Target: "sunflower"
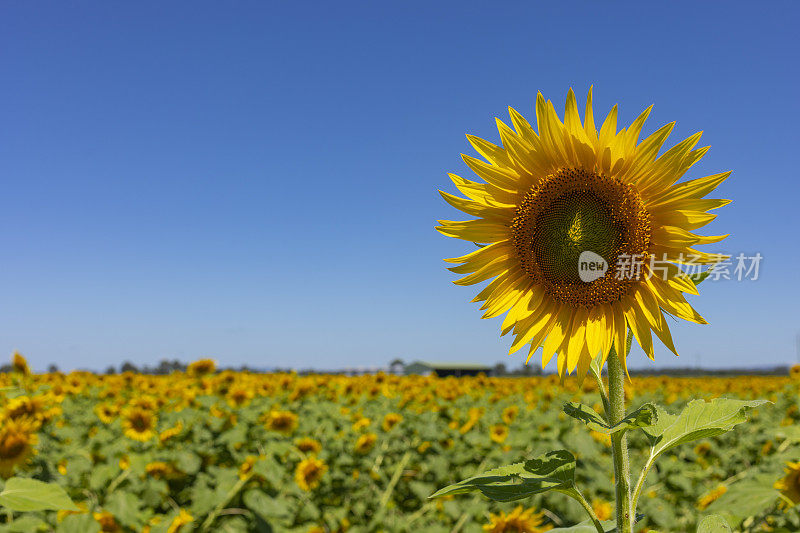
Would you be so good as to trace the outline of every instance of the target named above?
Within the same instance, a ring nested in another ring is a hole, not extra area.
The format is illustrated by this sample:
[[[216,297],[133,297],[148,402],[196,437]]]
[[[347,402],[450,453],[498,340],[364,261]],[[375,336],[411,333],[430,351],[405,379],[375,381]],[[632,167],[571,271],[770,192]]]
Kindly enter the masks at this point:
[[[384,417],[382,424],[382,429],[387,432],[394,428],[398,424],[403,420],[402,414],[394,413],[387,413]]]
[[[189,364],[187,368],[187,373],[192,376],[199,377],[210,374],[214,373],[216,369],[216,362],[211,359],[200,359]]]
[[[310,491],[319,486],[321,480],[328,468],[324,461],[316,459],[315,457],[310,457],[300,462],[296,468],[295,477],[295,481],[302,490],[306,491]]]
[[[294,432],[298,423],[298,417],[295,413],[287,411],[272,411],[268,413],[267,418],[266,427],[271,430],[288,435]]]
[[[30,374],[30,371],[27,360],[19,352],[15,351],[12,357],[12,367],[13,371],[26,375]]]
[[[119,408],[114,404],[106,402],[97,404],[94,410],[98,418],[105,424],[111,424],[116,418],[119,413]]]
[[[492,441],[501,444],[505,441],[508,436],[509,432],[508,426],[501,424],[497,424],[490,427],[490,437]]]
[[[17,419],[25,417],[29,419],[36,424],[37,429],[41,425],[45,418],[43,398],[39,397],[20,396],[9,400],[4,410],[3,417],[10,419]]]
[[[550,530],[553,526],[549,526],[540,527],[543,521],[543,513],[534,513],[533,509],[523,510],[523,506],[517,506],[512,512],[507,514],[503,512],[490,515],[490,523],[483,526],[483,529],[491,533],[538,533]]]
[[[115,533],[123,530],[122,529],[111,512],[103,511],[101,512],[94,512],[93,517],[100,527],[101,532]]]
[[[366,433],[361,435],[360,435],[356,442],[355,447],[355,452],[362,455],[368,453],[374,446],[378,436],[374,433]]]
[[[321,451],[322,447],[321,443],[315,439],[306,437],[299,439],[295,442],[295,446],[303,453],[317,453]]]
[[[513,331],[512,353],[530,344],[528,359],[541,346],[543,367],[557,354],[557,368],[562,378],[576,369],[581,380],[597,352],[605,357],[613,346],[624,362],[628,327],[651,360],[654,356],[651,330],[677,356],[664,314],[703,324],[707,322],[688,304],[682,293],[697,294],[696,286],[679,265],[713,265],[726,257],[698,251],[692,246],[719,242],[727,235],[706,237],[691,233],[716,218],[707,211],[729,204],[728,200],[703,199],[730,175],[730,171],[678,183],[683,174],[707,152],[707,147],[695,149],[702,133],[697,133],[656,157],[675,123],[666,124],[641,142],[636,142],[651,108],[644,111],[629,128],[617,132],[617,107],[613,107],[598,132],[594,124],[591,88],[582,123],[573,91],[569,90],[563,123],[551,103],[538,93],[536,105],[537,132],[519,113],[509,107],[514,130],[497,120],[502,147],[470,135],[469,142],[488,162],[462,155],[465,162],[485,183],[449,175],[466,199],[440,191],[446,202],[477,219],[465,221],[440,221],[436,229],[444,235],[478,243],[480,249],[446,261],[461,264],[449,270],[466,275],[454,283],[467,286],[494,278],[474,299],[485,310],[484,319],[507,313],[500,329],[503,335]]]
[[[130,438],[137,441],[146,442],[153,438],[155,434],[156,417],[151,411],[136,407],[127,409],[123,414],[122,423],[125,435]]]
[[[596,515],[599,520],[603,521],[608,520],[612,517],[614,513],[614,509],[611,503],[603,499],[599,498],[597,499],[593,499],[591,504],[592,508]]]
[[[194,520],[193,516],[189,512],[182,508],[181,507],[178,514],[174,517],[167,530],[167,533],[176,533],[182,530],[182,526],[191,524]]]
[[[0,477],[7,478],[11,476],[15,468],[26,461],[35,453],[33,447],[39,440],[35,432],[37,426],[35,422],[28,418],[20,418],[18,419],[3,419],[0,425]]]
[[[781,491],[781,495],[795,504],[800,503],[800,462],[788,462],[785,469],[785,477],[775,483],[773,487]]]
[[[710,491],[699,498],[697,504],[697,508],[700,510],[704,510],[728,491],[727,486],[721,484],[716,487]]]
[[[183,431],[184,427],[183,423],[180,419],[175,425],[168,428],[164,430],[159,433],[159,443],[163,445],[165,443],[169,440],[179,435]]]

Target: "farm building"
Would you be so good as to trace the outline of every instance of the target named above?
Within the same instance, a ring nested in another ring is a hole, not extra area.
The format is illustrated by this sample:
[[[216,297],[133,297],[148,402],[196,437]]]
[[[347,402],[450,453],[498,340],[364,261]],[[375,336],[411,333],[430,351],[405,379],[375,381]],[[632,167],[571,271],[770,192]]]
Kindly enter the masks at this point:
[[[451,376],[459,377],[464,376],[474,376],[483,373],[489,375],[492,371],[492,367],[487,365],[476,363],[452,362],[428,362],[418,361],[405,366],[405,375],[414,374],[426,374],[435,373],[438,377]]]

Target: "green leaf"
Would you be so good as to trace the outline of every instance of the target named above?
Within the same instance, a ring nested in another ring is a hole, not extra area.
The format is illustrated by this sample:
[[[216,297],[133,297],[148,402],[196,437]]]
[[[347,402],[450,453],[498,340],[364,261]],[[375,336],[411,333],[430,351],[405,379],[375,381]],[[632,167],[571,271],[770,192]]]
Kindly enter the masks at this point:
[[[0,494],[0,505],[15,511],[64,510],[80,511],[78,507],[73,503],[62,487],[54,483],[45,483],[37,480],[25,478],[11,478],[6,481],[4,489]]]
[[[477,490],[494,501],[513,501],[550,490],[569,492],[573,490],[574,482],[575,458],[568,450],[557,450],[524,462],[496,468],[441,489],[428,498],[433,498],[451,494],[461,494]]]
[[[583,422],[592,430],[608,434],[620,431],[626,431],[633,428],[641,428],[653,425],[658,421],[658,415],[656,406],[650,403],[646,403],[626,416],[623,420],[616,424],[610,425],[598,414],[592,409],[585,405],[575,402],[568,402],[563,409],[566,414]]]
[[[780,492],[773,487],[774,481],[774,476],[763,473],[730,485],[727,492],[709,506],[708,510],[725,515],[732,521],[740,522],[748,517],[759,515],[776,504],[779,498]]]
[[[716,514],[707,516],[700,522],[697,529],[697,533],[732,533],[732,529],[728,524],[724,517]]]
[[[682,412],[678,416],[669,414],[659,407],[656,424],[643,429],[652,445],[651,456],[654,459],[667,450],[679,445],[695,440],[719,435],[731,430],[735,426],[747,420],[747,411],[752,408],[757,407],[769,402],[762,400],[738,400],[722,398],[718,398],[708,402],[701,400],[694,400],[688,403]]]
[[[597,533],[597,529],[589,519],[573,526],[553,529],[549,530],[549,533]],[[616,523],[615,519],[610,521],[605,521],[601,522],[604,532],[609,533],[616,531]]]

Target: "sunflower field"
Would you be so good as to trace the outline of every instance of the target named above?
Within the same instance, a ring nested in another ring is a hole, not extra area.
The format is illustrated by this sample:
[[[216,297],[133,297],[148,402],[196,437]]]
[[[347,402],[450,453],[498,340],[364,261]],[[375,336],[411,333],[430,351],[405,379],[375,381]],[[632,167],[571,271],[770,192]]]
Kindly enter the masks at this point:
[[[445,378],[380,374],[353,377],[216,371],[213,361],[200,360],[185,371],[162,376],[127,373],[100,376],[87,372],[32,374],[25,368],[1,376],[0,475],[0,506],[9,495],[10,480],[33,479],[60,485],[77,506],[71,511],[0,512],[1,532],[245,532],[369,532],[376,531],[497,532],[585,531],[570,527],[584,519],[579,505],[555,492],[504,504],[474,494],[428,499],[441,487],[498,465],[529,458],[555,447],[568,447],[578,457],[575,472],[598,518],[611,518],[614,498],[609,435],[579,427],[560,409],[575,400],[600,410],[600,397],[591,379],[578,386],[573,377],[561,383],[558,376],[503,378]],[[736,531],[800,531],[800,469],[800,376],[782,377],[690,378],[632,378],[628,399],[633,406],[653,400],[677,411],[691,398],[766,398],[772,402],[753,411],[751,421],[722,436],[696,439],[657,465],[644,489],[636,531],[692,531],[705,514],[723,514]],[[643,443],[631,434],[631,460],[636,466]]]

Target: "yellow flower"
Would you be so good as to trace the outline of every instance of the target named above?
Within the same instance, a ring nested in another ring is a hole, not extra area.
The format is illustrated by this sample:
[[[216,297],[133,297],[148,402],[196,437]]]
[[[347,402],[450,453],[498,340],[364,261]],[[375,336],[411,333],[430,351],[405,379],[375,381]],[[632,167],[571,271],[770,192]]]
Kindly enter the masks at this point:
[[[27,361],[19,352],[15,351],[12,358],[12,365],[13,371],[18,372],[24,375],[30,374],[30,370]]]
[[[304,453],[318,453],[322,448],[321,444],[317,440],[310,438],[301,438],[296,441],[295,444],[298,449]]]
[[[602,444],[607,447],[611,447],[611,439],[610,435],[605,433],[592,430],[590,430],[590,436],[597,442]]]
[[[97,404],[94,410],[96,414],[101,421],[106,424],[111,424],[115,420],[119,413],[119,409],[115,404],[107,403],[103,403]]]
[[[723,485],[718,486],[699,498],[697,504],[697,508],[700,510],[704,510],[716,500],[727,492],[727,486]]]
[[[300,488],[305,491],[310,491],[318,487],[322,478],[326,472],[328,468],[324,462],[313,457],[309,457],[298,464],[295,474],[295,481]]]
[[[88,506],[86,502],[79,502],[75,504],[79,509],[78,511],[70,510],[61,510],[57,511],[57,522],[62,522],[67,516],[79,514],[88,514]]]
[[[266,427],[271,430],[288,435],[294,432],[298,423],[298,416],[294,413],[286,411],[270,411],[267,417]]]
[[[253,475],[253,468],[260,457],[252,455],[248,455],[243,463],[239,467],[238,477],[242,480],[246,479]]]
[[[130,461],[128,456],[124,455],[120,459],[119,458],[118,465],[121,470],[128,470],[130,467]]]
[[[156,416],[150,411],[136,407],[125,409],[122,424],[124,433],[127,437],[137,441],[146,442],[153,438],[155,434]]]
[[[592,508],[599,520],[603,521],[608,520],[612,517],[614,510],[611,503],[602,499],[597,498],[592,501]]]
[[[184,509],[181,508],[178,515],[173,519],[168,528],[167,533],[176,533],[180,531],[183,526],[192,523],[194,519],[191,514]]]
[[[115,533],[123,530],[116,521],[114,516],[110,512],[104,511],[102,512],[94,512],[93,516],[100,526],[102,532],[107,533]]]
[[[800,364],[796,364],[792,366],[791,365],[789,373],[791,377],[796,379],[800,379]]]
[[[788,462],[784,470],[785,476],[774,484],[774,488],[780,490],[783,496],[795,504],[800,503],[800,462]]]
[[[238,386],[230,390],[227,395],[228,402],[233,407],[242,407],[249,403],[255,395],[253,390],[244,386]]]
[[[0,477],[5,478],[10,477],[16,467],[26,462],[35,452],[33,447],[39,439],[35,433],[36,423],[27,418],[1,420],[0,429]]]
[[[183,430],[183,422],[179,420],[175,425],[160,432],[159,437],[159,441],[162,445],[169,440],[179,435]]]
[[[503,512],[490,515],[490,523],[483,526],[483,529],[491,533],[538,533],[550,530],[552,526],[546,526],[540,527],[543,521],[543,513],[534,513],[534,509],[523,510],[523,506],[518,506],[512,512],[507,514]]]
[[[508,436],[509,430],[507,426],[503,424],[497,424],[490,427],[490,436],[491,440],[495,442],[500,444],[504,442]]]
[[[216,369],[216,364],[214,360],[206,358],[195,361],[189,364],[187,368],[187,372],[190,376],[199,377],[214,373]]]
[[[384,431],[388,432],[403,420],[402,415],[395,413],[389,413],[385,415],[383,420],[382,427]]]
[[[517,416],[520,408],[516,405],[512,405],[505,408],[502,413],[502,418],[505,423],[509,425],[515,420]]]
[[[706,456],[711,449],[710,443],[704,441],[695,446],[694,450],[697,455],[701,457]]]
[[[361,454],[365,454],[369,452],[374,446],[378,436],[374,433],[365,433],[367,434],[360,435],[356,442],[355,447],[355,452]]]
[[[162,461],[156,461],[147,464],[145,467],[145,471],[147,475],[155,479],[174,479],[180,477],[181,473],[180,471],[170,464]]]
[[[501,334],[513,331],[512,353],[530,344],[528,359],[542,345],[544,366],[557,354],[557,368],[561,377],[576,370],[582,381],[595,354],[608,354],[611,346],[624,355],[628,327],[651,360],[654,356],[652,332],[672,351],[676,351],[663,313],[701,324],[707,323],[688,303],[682,293],[697,294],[697,288],[678,265],[682,263],[715,264],[725,257],[695,250],[692,246],[720,242],[725,236],[702,237],[692,232],[716,218],[707,211],[726,205],[728,200],[703,199],[729,176],[729,172],[677,183],[687,170],[705,154],[708,148],[694,149],[701,134],[697,133],[656,158],[674,124],[668,124],[637,144],[649,107],[629,127],[617,132],[617,107],[612,109],[599,131],[595,128],[590,89],[583,122],[579,115],[573,90],[568,91],[564,123],[559,119],[552,103],[539,94],[536,103],[537,132],[517,111],[509,109],[515,131],[497,120],[502,147],[469,135],[469,142],[488,162],[464,155],[463,160],[484,182],[474,182],[451,174],[454,184],[467,199],[441,192],[446,202],[477,219],[465,221],[439,221],[438,231],[444,235],[486,245],[448,262],[461,264],[450,269],[465,276],[454,283],[467,286],[494,278],[475,298],[488,319],[508,312],[501,326]]]
[[[367,428],[371,424],[371,420],[369,418],[361,417],[354,423],[352,427],[354,431],[360,431]]]

